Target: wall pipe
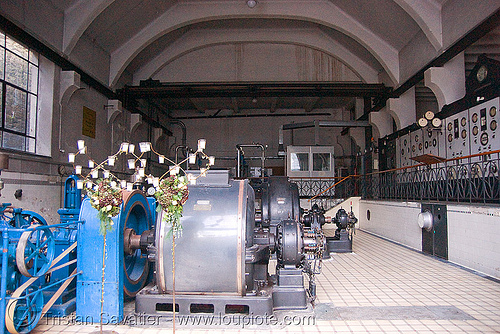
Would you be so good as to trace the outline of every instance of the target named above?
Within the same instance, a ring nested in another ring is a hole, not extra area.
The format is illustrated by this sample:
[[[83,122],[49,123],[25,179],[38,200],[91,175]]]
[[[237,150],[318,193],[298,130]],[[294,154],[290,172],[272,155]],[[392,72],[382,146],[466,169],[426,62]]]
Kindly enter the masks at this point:
[[[237,177],[240,178],[241,176],[241,156],[244,155],[243,147],[251,147],[260,148],[261,150],[261,175],[264,175],[265,161],[265,146],[261,144],[255,143],[257,144],[238,144],[236,145],[237,151]]]

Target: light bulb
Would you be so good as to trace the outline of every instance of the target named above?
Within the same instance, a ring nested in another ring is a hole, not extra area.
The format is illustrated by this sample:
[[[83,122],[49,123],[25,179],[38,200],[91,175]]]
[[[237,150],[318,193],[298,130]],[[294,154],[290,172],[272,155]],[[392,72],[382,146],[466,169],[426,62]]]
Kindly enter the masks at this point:
[[[93,184],[91,183],[93,182],[89,181],[86,183],[86,187],[89,189],[91,189]]]
[[[88,163],[88,167],[92,169],[95,167],[95,164],[93,160],[89,160]]]
[[[145,159],[140,159],[141,168],[142,166],[143,168],[146,167],[147,160]]]
[[[128,191],[132,191],[133,189],[133,184],[129,182],[126,184],[126,190]]]
[[[83,189],[83,184],[85,183],[81,180],[77,180],[77,189]]]
[[[177,166],[171,166],[169,171],[171,176],[173,176],[177,175],[179,171],[179,167]]]
[[[125,142],[123,142],[122,144],[121,142],[120,148],[120,152],[122,152],[127,153],[129,148],[129,143]]]
[[[153,185],[155,188],[159,186],[159,178],[155,177],[154,179],[153,177]]]
[[[75,172],[77,175],[81,175],[82,171],[82,166],[78,165],[76,166],[75,167]]]
[[[85,146],[85,141],[83,140],[79,140],[78,139],[77,144],[79,150],[83,150]]]
[[[128,168],[131,169],[135,169],[135,159],[128,159]]]
[[[162,164],[165,162],[165,157],[163,156],[158,156],[159,163]]]
[[[255,0],[248,0],[247,3],[247,4],[249,8],[253,8],[257,5],[257,1]]]
[[[109,178],[110,174],[111,173],[107,170],[104,170],[103,173],[103,177],[105,178]]]
[[[143,153],[151,151],[151,143],[149,142],[141,142],[140,141],[139,146],[141,153]]]
[[[195,164],[196,160],[196,155],[192,153],[189,156],[189,164]]]
[[[114,166],[115,164],[115,158],[116,160],[115,156],[108,156],[108,165],[110,166]]]
[[[199,139],[198,142],[198,151],[203,151],[206,147],[206,139]]]
[[[75,161],[75,156],[77,156],[73,153],[69,153],[68,156],[68,160],[70,163],[74,163]]]
[[[96,169],[91,172],[91,177],[94,178],[98,178],[99,173],[97,172],[99,172],[98,169]]]
[[[135,145],[133,144],[129,144],[128,148],[128,152],[131,154],[133,154],[135,151]]]
[[[121,179],[120,184],[122,188],[126,188],[127,187],[127,183],[126,180],[122,180]]]
[[[144,168],[140,168],[138,171],[138,175],[141,177],[144,177],[145,175],[145,170]]]
[[[209,165],[212,166],[214,165],[215,161],[215,156],[209,156]]]

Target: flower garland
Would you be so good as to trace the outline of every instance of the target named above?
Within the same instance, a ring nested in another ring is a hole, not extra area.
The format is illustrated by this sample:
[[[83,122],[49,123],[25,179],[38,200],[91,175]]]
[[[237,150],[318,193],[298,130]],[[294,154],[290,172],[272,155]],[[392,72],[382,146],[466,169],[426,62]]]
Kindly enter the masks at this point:
[[[186,177],[182,176],[173,175],[161,180],[154,195],[158,202],[157,212],[161,212],[162,210],[166,213],[163,217],[164,221],[170,223],[172,227],[169,232],[169,235],[172,234],[178,235],[182,230],[182,226],[180,223],[180,219],[182,216],[184,203],[187,201],[189,194]]]
[[[116,182],[105,179],[97,179],[97,185],[92,188],[87,188],[87,195],[89,198],[92,207],[98,210],[98,217],[101,223],[99,231],[101,235],[105,235],[107,232],[112,230],[113,223],[112,218],[118,215],[120,211],[120,206],[122,203],[122,189],[116,186]]]

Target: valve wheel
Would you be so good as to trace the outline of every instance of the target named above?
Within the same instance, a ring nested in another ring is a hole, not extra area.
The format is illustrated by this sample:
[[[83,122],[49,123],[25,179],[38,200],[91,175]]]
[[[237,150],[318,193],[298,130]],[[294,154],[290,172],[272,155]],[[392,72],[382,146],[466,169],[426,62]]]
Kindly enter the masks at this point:
[[[22,333],[30,333],[38,323],[41,317],[44,301],[44,299],[42,291],[34,291],[32,294],[28,294],[24,297],[20,297],[19,299],[11,299],[7,305],[5,324],[8,331],[13,334]]]
[[[45,219],[39,214],[35,212],[23,210],[20,214],[20,218],[16,218],[16,213],[13,214],[12,218],[10,218],[9,224],[14,227],[25,228],[35,224],[37,225],[41,225],[45,226],[48,225]]]
[[[40,276],[44,275],[48,270],[54,258],[55,250],[55,240],[51,231],[47,228],[43,229],[35,230],[29,230],[22,233],[16,248],[16,264],[21,274],[27,277]],[[33,227],[37,227],[41,225],[33,225]]]

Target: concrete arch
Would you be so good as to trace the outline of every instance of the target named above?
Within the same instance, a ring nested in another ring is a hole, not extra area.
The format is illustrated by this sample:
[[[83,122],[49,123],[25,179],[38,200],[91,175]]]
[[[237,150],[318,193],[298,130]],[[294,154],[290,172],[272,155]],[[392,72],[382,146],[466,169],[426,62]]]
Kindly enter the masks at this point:
[[[65,11],[64,16],[63,48],[64,54],[70,54],[77,43],[79,39],[90,25],[94,19],[95,19],[111,4],[116,0],[94,0],[92,1],[80,0]]]
[[[298,45],[319,50],[338,59],[350,59],[349,65],[344,63],[348,67],[361,78],[364,82],[373,83],[378,83],[378,71],[374,69],[353,54],[348,50],[325,34],[314,29],[301,29],[301,31],[285,29],[275,29],[277,30],[253,31],[219,30],[216,35],[208,30],[199,30],[188,32],[182,39],[177,41],[170,46],[144,66],[139,69],[134,75],[134,84],[137,85],[139,81],[152,77],[168,64],[184,55],[202,48],[218,45],[224,45],[240,43],[260,43],[287,44]],[[273,36],[274,40],[269,40],[268,33]]]
[[[399,79],[399,59],[397,50],[378,36],[329,1],[322,1],[308,2],[306,6],[295,2],[286,2],[268,3],[250,14],[244,2],[239,5],[229,6],[224,2],[204,2],[178,3],[144,28],[133,37],[111,53],[109,85],[113,87],[127,66],[138,53],[159,37],[176,29],[200,22],[238,18],[280,18],[312,22],[335,29],[351,37],[369,50],[387,72],[393,82],[397,83]]]
[[[430,42],[436,50],[440,50],[443,46],[442,31],[441,6],[432,0],[392,0],[396,3],[408,13],[420,27]]]

